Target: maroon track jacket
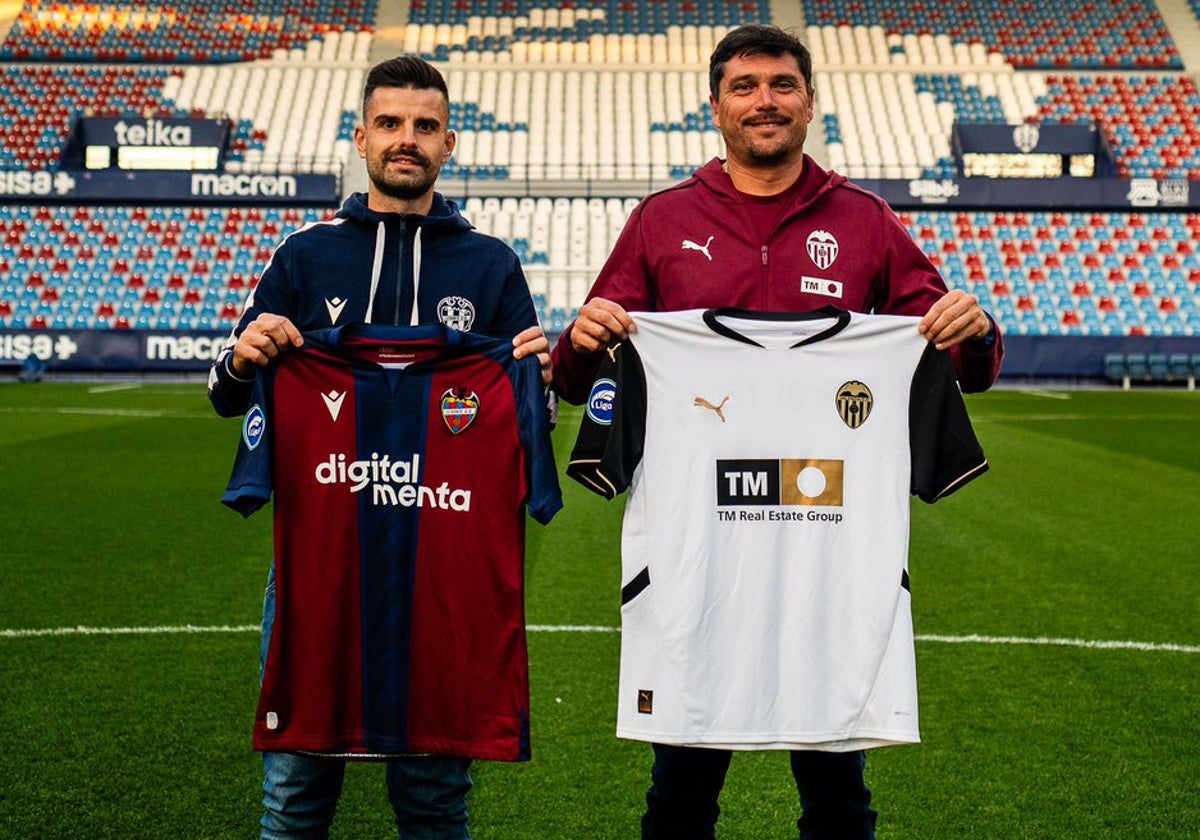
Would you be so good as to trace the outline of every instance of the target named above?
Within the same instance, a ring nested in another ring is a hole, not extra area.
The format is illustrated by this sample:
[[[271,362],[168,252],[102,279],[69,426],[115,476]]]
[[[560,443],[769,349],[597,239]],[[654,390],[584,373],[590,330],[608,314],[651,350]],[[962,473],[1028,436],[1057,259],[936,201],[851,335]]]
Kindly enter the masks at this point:
[[[631,215],[588,296],[608,299],[631,311],[670,311],[700,308],[735,307],[767,311],[803,312],[830,305],[850,311],[923,316],[947,290],[945,282],[883,199],[852,184],[844,176],[823,170],[806,154],[802,176],[790,189],[783,212],[768,236],[760,236],[752,220],[749,198],[736,191],[719,158],[711,161],[684,182],[644,198]],[[997,379],[1003,354],[1003,340],[996,328],[994,341],[970,340],[950,351],[963,391],[985,391]],[[568,402],[579,404],[586,398],[602,354],[581,355],[570,348],[570,325],[559,339],[553,352],[555,389]]]

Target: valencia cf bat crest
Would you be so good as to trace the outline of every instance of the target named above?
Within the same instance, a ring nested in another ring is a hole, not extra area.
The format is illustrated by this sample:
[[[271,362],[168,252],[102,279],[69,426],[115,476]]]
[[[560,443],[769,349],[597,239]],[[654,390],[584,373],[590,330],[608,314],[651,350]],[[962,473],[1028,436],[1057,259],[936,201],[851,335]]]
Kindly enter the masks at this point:
[[[858,381],[848,381],[838,389],[836,401],[839,414],[848,427],[852,429],[857,429],[866,421],[871,412],[874,402],[873,395],[865,383]]]
[[[456,435],[466,430],[472,423],[476,417],[479,409],[479,400],[475,392],[464,389],[451,388],[442,395],[440,405],[443,418],[450,432]]]

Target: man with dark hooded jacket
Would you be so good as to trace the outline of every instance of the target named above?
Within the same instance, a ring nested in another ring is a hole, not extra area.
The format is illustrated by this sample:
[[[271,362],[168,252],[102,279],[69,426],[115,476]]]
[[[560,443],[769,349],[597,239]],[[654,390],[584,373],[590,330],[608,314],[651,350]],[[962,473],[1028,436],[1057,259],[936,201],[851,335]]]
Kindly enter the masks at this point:
[[[799,40],[774,26],[746,25],[727,33],[710,57],[710,104],[726,145],[727,159],[713,159],[683,183],[649,196],[634,210],[575,320],[560,337],[554,349],[554,388],[566,401],[577,404],[586,401],[606,346],[627,338],[636,326],[629,313],[732,307],[761,311],[806,312],[830,306],[855,312],[920,316],[919,331],[939,349],[949,350],[962,391],[985,391],[998,377],[1003,349],[999,329],[974,296],[948,288],[884,200],[823,169],[802,148],[813,115],[812,58]],[[719,813],[718,799],[731,760],[729,750],[656,743],[642,831],[642,840],[702,840],[714,837]],[[803,810],[799,825],[802,840],[871,840],[877,816],[863,778],[865,752],[796,750],[789,755]]]
[[[235,417],[246,412],[258,368],[303,342],[303,332],[358,322],[395,325],[439,324],[514,341],[513,357],[537,356],[545,384],[550,380],[549,350],[517,257],[505,243],[475,231],[453,203],[433,190],[440,169],[454,151],[455,135],[449,128],[448,88],[439,72],[420,58],[404,56],[377,64],[368,74],[363,93],[363,122],[355,130],[356,146],[368,169],[368,193],[351,195],[334,219],[304,226],[281,241],[249,297],[229,343],[211,368],[208,393],[218,415]],[[402,840],[458,840],[468,837],[465,797],[471,786],[468,759],[441,755],[394,758],[387,761],[387,787]],[[327,837],[341,790],[345,762],[339,758],[265,751],[262,838]],[[265,661],[275,610],[274,566],[264,602],[262,654]]]

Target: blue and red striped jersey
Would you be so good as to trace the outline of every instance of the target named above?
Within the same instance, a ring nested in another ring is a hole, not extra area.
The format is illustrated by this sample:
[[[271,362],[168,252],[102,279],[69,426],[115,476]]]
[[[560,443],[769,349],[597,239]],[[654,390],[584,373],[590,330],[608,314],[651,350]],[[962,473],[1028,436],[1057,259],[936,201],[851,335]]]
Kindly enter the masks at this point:
[[[427,752],[493,760],[525,760],[529,757],[528,674],[524,617],[525,511],[544,525],[562,505],[551,445],[548,412],[536,358],[512,359],[512,343],[435,325],[408,327],[355,325],[306,334],[304,346],[259,371],[224,503],[248,516],[274,496],[276,609],[254,730],[255,749],[314,752],[368,758]]]

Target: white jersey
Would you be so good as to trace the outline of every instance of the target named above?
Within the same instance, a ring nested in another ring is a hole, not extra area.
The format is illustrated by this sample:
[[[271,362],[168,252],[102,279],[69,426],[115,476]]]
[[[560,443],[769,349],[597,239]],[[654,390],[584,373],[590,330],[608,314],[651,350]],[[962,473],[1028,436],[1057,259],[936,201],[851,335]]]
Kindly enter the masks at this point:
[[[916,317],[854,314],[827,308],[807,315],[722,310],[633,314],[635,335],[609,352],[593,390],[567,474],[609,498],[629,488],[622,535],[622,620],[618,736],[652,742],[743,749],[811,749],[841,751],[920,741],[908,574],[909,494],[931,503],[988,469],[969,422],[950,360],[918,333]]]

